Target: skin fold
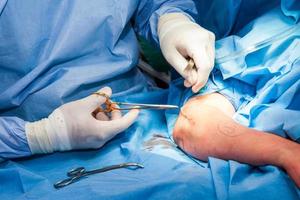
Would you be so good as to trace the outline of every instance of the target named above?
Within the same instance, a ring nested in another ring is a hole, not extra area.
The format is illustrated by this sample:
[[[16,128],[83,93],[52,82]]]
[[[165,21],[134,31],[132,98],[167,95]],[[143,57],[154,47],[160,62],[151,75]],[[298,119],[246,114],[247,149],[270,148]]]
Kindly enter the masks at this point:
[[[201,160],[207,161],[208,157],[214,157],[226,160],[235,160],[243,163],[247,163],[253,165],[267,165],[269,164],[284,168],[299,188],[300,186],[300,160],[299,156],[300,150],[300,145],[294,142],[271,133],[264,132],[249,128],[239,124],[231,118],[235,112],[234,108],[230,102],[222,95],[218,93],[213,93],[207,95],[195,97],[189,100],[182,108],[175,125],[173,135],[175,142],[185,151],[191,155]]]

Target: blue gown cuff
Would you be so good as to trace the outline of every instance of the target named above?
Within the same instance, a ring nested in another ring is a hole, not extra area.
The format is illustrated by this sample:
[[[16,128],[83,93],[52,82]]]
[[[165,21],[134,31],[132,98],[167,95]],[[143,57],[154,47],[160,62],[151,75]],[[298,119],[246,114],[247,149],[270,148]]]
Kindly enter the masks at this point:
[[[0,117],[0,160],[3,159],[8,159],[29,156],[32,154],[29,147],[26,136],[25,131],[25,126],[26,122],[23,120],[19,118],[15,117]]]

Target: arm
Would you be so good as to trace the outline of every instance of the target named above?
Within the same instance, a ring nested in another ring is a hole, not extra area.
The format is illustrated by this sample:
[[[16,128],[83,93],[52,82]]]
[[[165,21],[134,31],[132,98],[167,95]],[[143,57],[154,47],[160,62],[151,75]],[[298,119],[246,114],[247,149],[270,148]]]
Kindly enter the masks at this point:
[[[300,145],[296,143],[273,134],[260,131],[243,126],[235,122],[232,118],[234,112],[234,108],[226,98],[219,94],[215,93],[213,94],[197,97],[189,101],[182,109],[175,126],[173,135],[174,139],[180,147],[195,157],[202,160],[207,160],[210,156],[228,160],[233,160],[254,165],[263,165],[272,164],[284,168],[294,181],[300,188],[300,160],[297,155],[300,153]]]
[[[27,156],[31,155],[31,152],[27,142],[25,131],[25,121],[19,118],[15,117],[0,117],[0,159],[16,158],[19,157]]]
[[[123,132],[125,130],[134,122],[138,115],[138,110],[131,110],[123,116],[122,115],[121,111],[117,110],[112,111],[109,116],[97,111],[97,108],[106,102],[106,98],[110,97],[112,90],[108,87],[104,87],[96,93],[79,100],[67,103],[54,110],[48,117],[34,122],[24,122],[24,121],[14,117],[0,118],[0,158],[9,159],[33,154],[50,153],[57,151],[66,151],[76,149],[81,149],[100,148],[109,140],[119,133]],[[99,94],[105,94],[105,96]]]
[[[184,85],[187,87],[192,87],[192,92],[198,92],[205,84],[214,65],[215,51],[215,37],[213,33],[203,28],[194,22],[193,17],[197,15],[196,7],[193,1],[189,0],[177,0],[170,1],[164,0],[148,1],[148,0],[141,1],[136,12],[134,26],[137,33],[149,40],[154,40],[155,45],[159,43],[162,53],[171,66],[185,79]],[[186,70],[187,65],[190,58],[194,60],[196,69],[191,70]]]
[[[159,45],[157,29],[160,16],[170,13],[182,13],[192,19],[192,18],[196,16],[197,14],[196,6],[192,0],[140,0],[138,7],[135,13],[134,18],[133,25],[136,33],[141,36],[150,41],[151,41],[157,45]]]

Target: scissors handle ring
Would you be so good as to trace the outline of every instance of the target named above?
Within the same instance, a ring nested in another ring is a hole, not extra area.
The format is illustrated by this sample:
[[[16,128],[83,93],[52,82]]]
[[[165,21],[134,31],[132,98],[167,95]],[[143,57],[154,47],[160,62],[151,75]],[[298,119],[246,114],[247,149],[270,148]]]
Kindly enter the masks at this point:
[[[77,167],[79,168],[70,169],[72,170],[68,171],[67,175],[68,177],[72,177],[76,176],[81,175],[85,172],[85,168],[83,167]]]
[[[126,163],[123,163],[115,165],[113,165],[97,169],[89,171],[85,171],[87,170],[83,167],[80,167],[72,169],[67,173],[67,175],[69,178],[56,182],[53,186],[57,189],[64,187],[73,183],[79,180],[83,177],[98,173],[100,173],[116,169],[123,168],[127,168],[134,167],[134,169],[140,168],[144,168],[144,166],[138,163],[130,162]]]
[[[94,111],[95,113],[102,112],[107,113],[112,112],[112,111],[117,109],[118,108],[114,107],[115,103],[111,101],[109,96],[106,94],[102,92],[94,92],[93,94],[106,98],[105,103],[106,107],[104,108],[99,107]]]

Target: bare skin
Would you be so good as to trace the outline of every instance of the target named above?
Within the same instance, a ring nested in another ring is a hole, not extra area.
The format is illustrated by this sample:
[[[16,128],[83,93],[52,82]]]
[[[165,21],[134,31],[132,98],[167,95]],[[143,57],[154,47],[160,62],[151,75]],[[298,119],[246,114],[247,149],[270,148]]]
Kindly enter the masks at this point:
[[[193,98],[183,107],[175,125],[173,136],[175,141],[184,151],[201,160],[207,161],[209,156],[227,160],[233,160],[254,165],[265,165],[270,164],[284,168],[299,188],[300,186],[300,157],[294,155],[300,155],[300,145],[294,142],[270,133],[260,131],[243,126],[234,121],[232,117],[235,112],[234,108],[230,102],[223,96],[217,93],[216,93]]]

